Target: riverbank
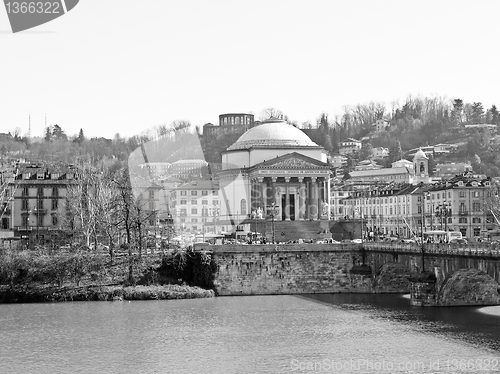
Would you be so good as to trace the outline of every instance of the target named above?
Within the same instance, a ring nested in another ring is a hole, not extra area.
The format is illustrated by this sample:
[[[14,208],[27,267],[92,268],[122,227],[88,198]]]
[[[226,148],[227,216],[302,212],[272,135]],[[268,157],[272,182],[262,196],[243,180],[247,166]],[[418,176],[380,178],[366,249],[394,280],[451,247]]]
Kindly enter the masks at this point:
[[[22,303],[45,302],[82,301],[112,301],[135,300],[164,300],[183,299],[210,298],[215,296],[214,291],[192,286],[171,284],[169,285],[151,285],[147,286],[143,285],[133,286],[112,285],[104,286],[60,287],[55,288],[51,287],[46,287],[23,289],[12,289],[8,288],[0,290],[0,303]]]
[[[216,267],[210,252],[197,251],[187,248],[164,253],[148,254],[139,254],[129,253],[111,257],[106,253],[98,253],[86,251],[63,252],[43,249],[35,251],[6,251],[0,254],[0,303],[51,302],[63,301],[158,300],[204,298],[215,296],[213,281]]]

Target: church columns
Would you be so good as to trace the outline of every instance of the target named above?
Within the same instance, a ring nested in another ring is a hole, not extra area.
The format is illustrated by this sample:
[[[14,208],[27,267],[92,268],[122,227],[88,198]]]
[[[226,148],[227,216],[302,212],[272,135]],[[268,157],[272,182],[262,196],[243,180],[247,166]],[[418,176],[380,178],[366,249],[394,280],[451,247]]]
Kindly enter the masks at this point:
[[[303,177],[298,177],[299,187],[298,200],[299,198],[298,207],[299,205],[298,214],[298,219],[300,220],[304,220],[305,210],[305,197],[306,195],[304,179]]]
[[[318,194],[317,198],[318,216],[317,218],[320,219],[322,215],[323,211],[324,191],[325,191],[324,184],[324,179],[322,178],[318,178],[317,181]]]
[[[260,193],[259,204],[262,208],[265,215],[266,209],[266,205],[267,200],[266,191],[266,183],[264,183],[264,179],[263,177],[259,177],[258,180],[260,187]]]
[[[285,211],[284,209],[285,215],[285,220],[288,221],[290,220],[290,202],[289,187],[290,177],[285,177]]]
[[[277,202],[276,199],[276,187],[277,177],[271,177],[271,179],[272,191],[270,204],[271,206],[274,201],[275,205],[280,205],[280,202]]]
[[[326,201],[328,205],[327,206],[327,219],[330,220],[331,218],[330,200],[331,192],[330,178],[328,175],[326,182]]]
[[[318,205],[317,207],[318,201],[319,192],[318,190],[317,177],[311,177],[311,190],[310,218],[314,219],[315,220],[319,218]]]

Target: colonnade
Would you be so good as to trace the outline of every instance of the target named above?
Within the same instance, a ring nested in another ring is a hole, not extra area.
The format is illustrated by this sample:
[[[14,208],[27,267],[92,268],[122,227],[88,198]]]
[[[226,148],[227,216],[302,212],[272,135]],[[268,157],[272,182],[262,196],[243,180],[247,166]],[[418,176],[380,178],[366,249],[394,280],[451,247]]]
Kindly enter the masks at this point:
[[[329,177],[316,176],[282,177],[271,176],[269,177],[257,177],[251,178],[250,201],[251,211],[257,211],[262,208],[264,214],[263,218],[269,218],[273,214],[272,210],[273,204],[279,208],[274,211],[274,218],[278,220],[305,220],[330,219],[330,210],[328,204],[330,192]]]

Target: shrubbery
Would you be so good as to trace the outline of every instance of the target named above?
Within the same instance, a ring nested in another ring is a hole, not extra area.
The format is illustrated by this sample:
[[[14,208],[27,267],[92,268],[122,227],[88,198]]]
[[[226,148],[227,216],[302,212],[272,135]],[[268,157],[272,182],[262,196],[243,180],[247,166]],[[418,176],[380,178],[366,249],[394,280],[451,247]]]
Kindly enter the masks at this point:
[[[167,283],[171,283],[176,280],[181,280],[191,285],[201,287],[207,289],[214,289],[214,278],[217,267],[210,251],[195,251],[190,247],[187,249],[179,249],[171,253],[165,255],[162,259],[162,263],[158,271],[159,278]]]
[[[5,287],[0,300],[34,301],[75,300],[111,300],[115,297],[133,300],[208,297],[202,290],[214,290],[214,276],[217,268],[210,251],[196,251],[189,249],[178,249],[168,254],[156,256],[146,256],[126,255],[111,261],[108,255],[84,251],[68,252],[47,252],[43,250],[29,251],[6,251],[0,254],[0,285]],[[130,281],[129,272],[131,263],[133,271],[132,284]],[[111,292],[107,287],[112,285],[118,286]],[[186,289],[170,288],[174,287],[186,287]],[[160,285],[170,285],[168,289]],[[140,287],[146,285],[150,287]]]

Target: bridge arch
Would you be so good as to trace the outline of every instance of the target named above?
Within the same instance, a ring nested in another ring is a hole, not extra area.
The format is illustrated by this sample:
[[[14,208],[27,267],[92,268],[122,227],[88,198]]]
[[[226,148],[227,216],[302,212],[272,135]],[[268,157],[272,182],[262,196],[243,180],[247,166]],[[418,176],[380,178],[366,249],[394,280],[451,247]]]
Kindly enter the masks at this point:
[[[380,267],[374,279],[374,292],[379,293],[398,293],[409,292],[410,288],[410,282],[408,278],[410,275],[410,271],[403,263],[395,262],[388,262]]]
[[[463,268],[449,274],[445,279],[438,294],[438,305],[445,306],[489,305],[500,305],[500,285],[489,275],[483,271],[473,268]]]

